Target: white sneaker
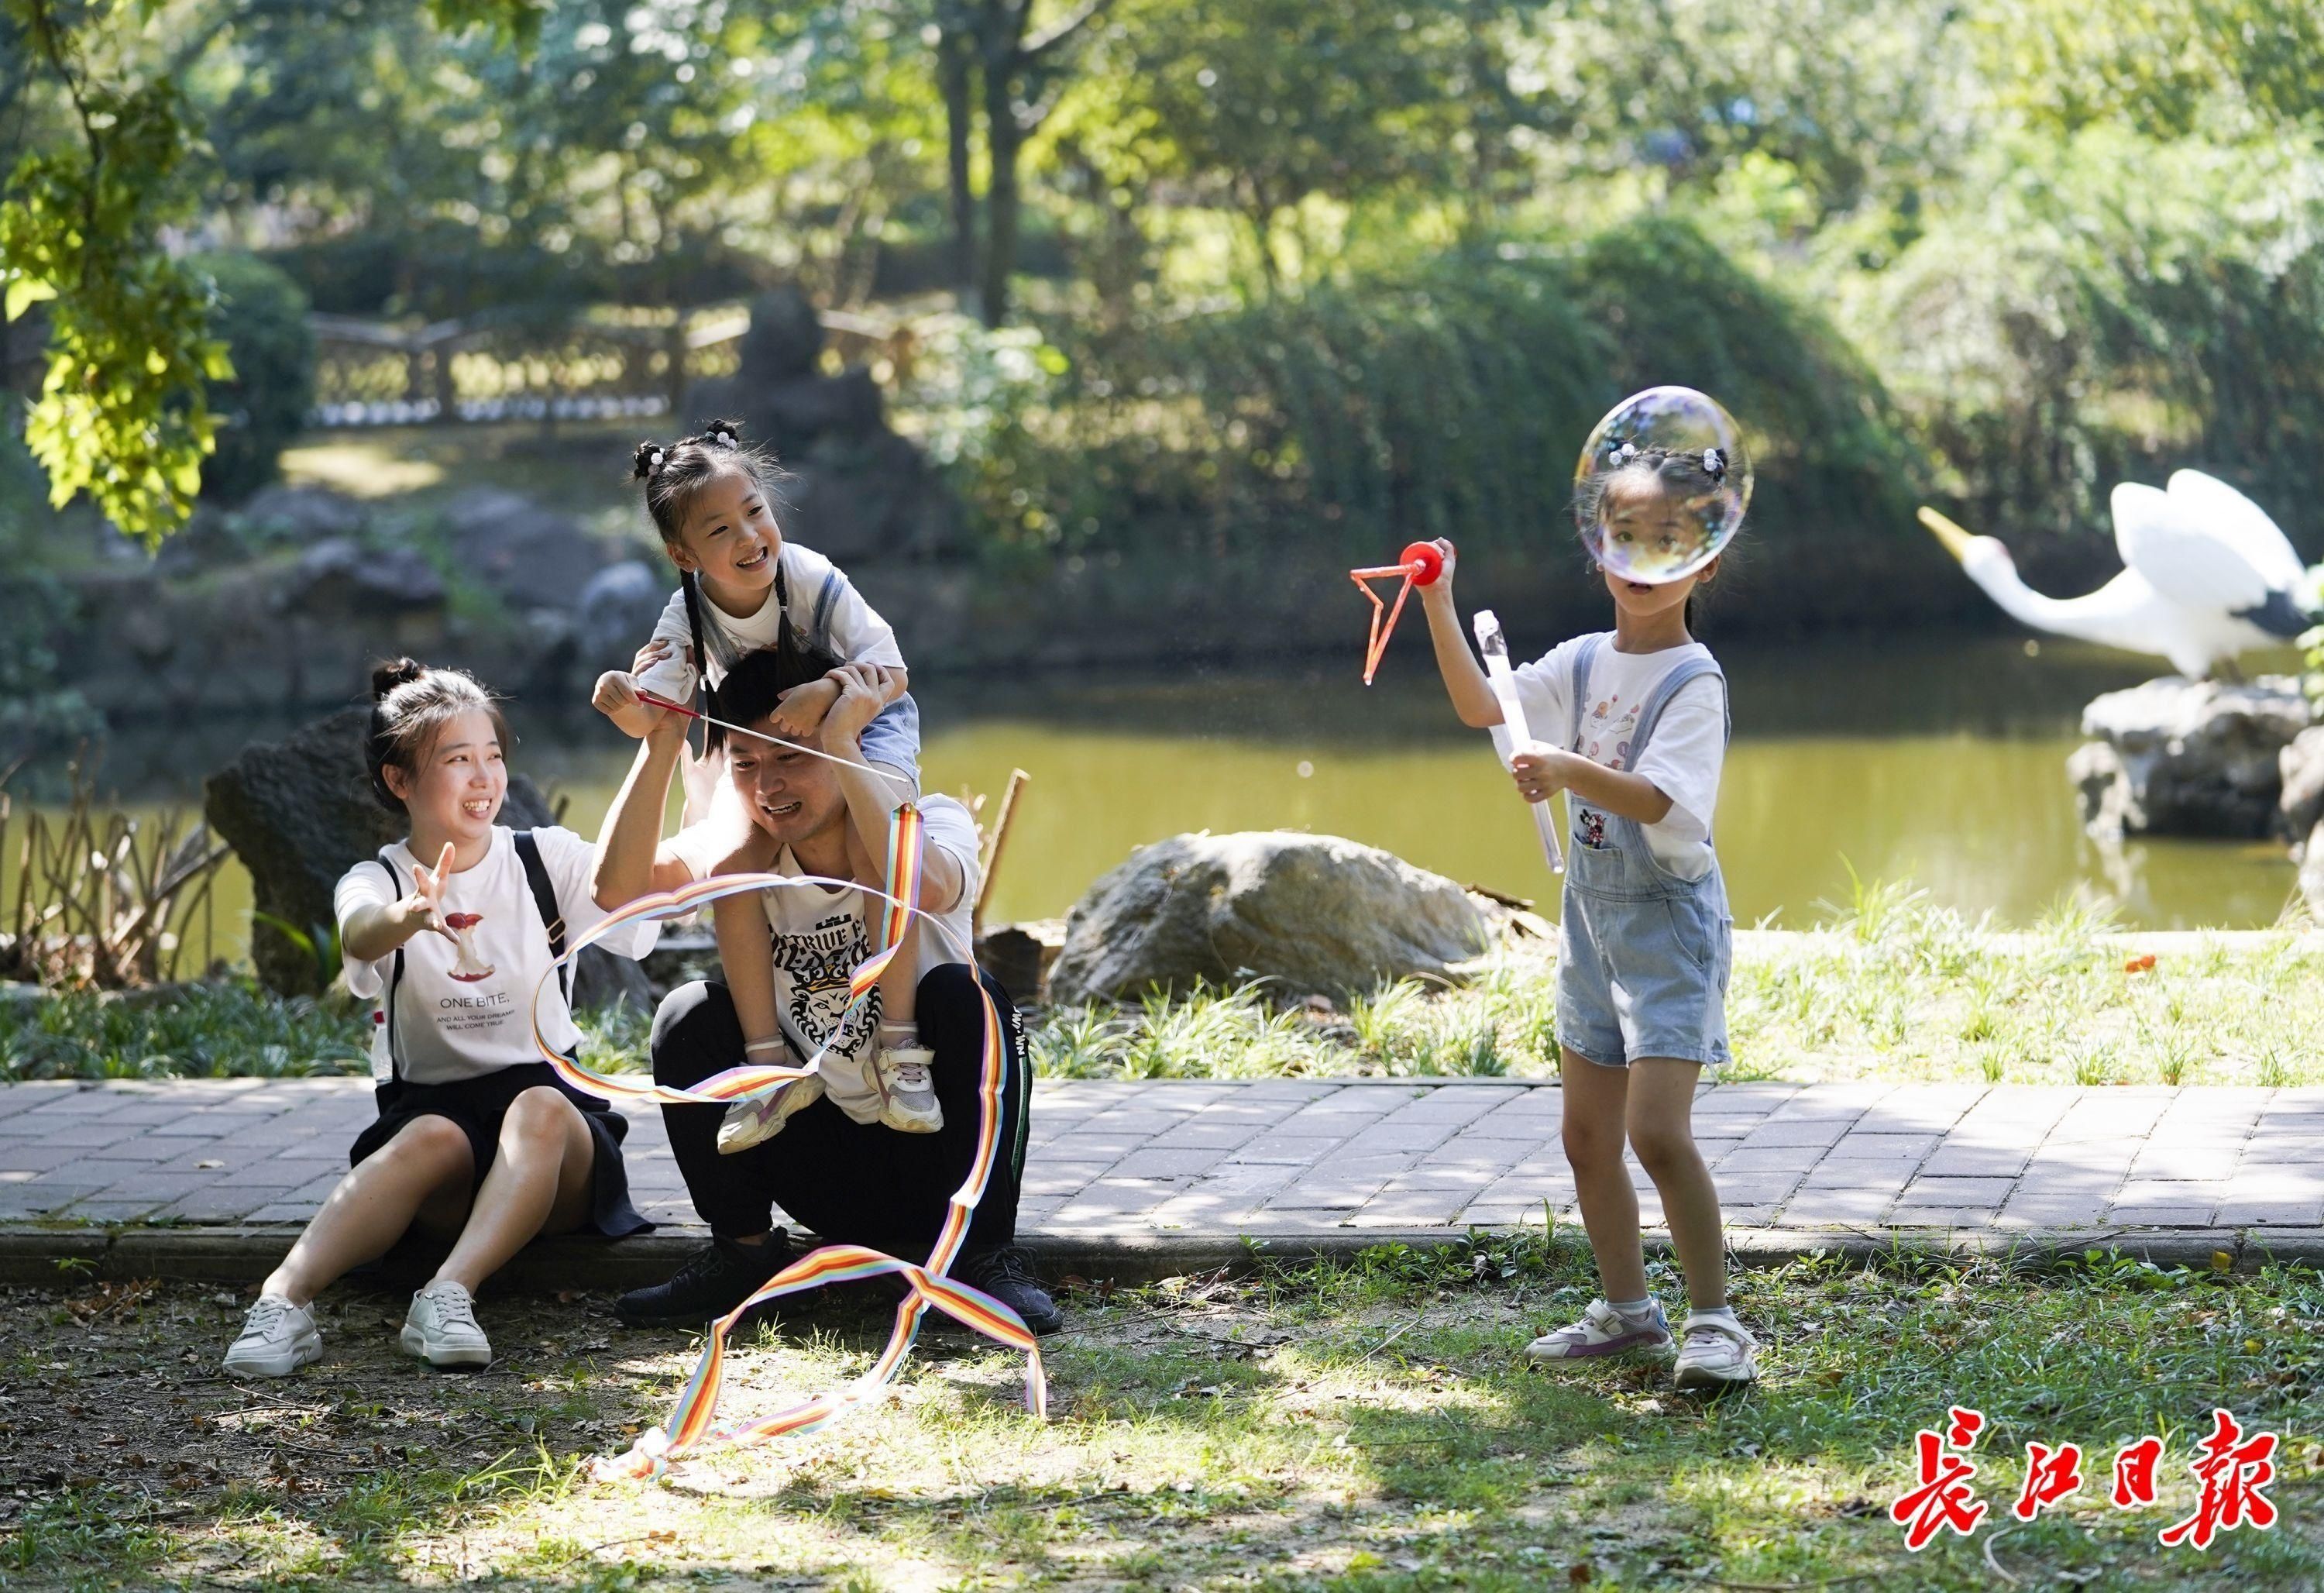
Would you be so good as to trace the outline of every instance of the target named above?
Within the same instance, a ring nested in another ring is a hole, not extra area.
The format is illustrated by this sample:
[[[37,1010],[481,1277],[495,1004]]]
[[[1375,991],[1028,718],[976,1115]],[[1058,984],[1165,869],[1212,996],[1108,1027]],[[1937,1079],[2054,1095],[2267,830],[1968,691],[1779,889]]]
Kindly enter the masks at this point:
[[[1676,1360],[1675,1385],[1682,1390],[1715,1391],[1748,1385],[1757,1380],[1756,1338],[1736,1322],[1727,1319],[1690,1315],[1683,1329],[1683,1341]]]
[[[247,1311],[243,1329],[226,1354],[222,1369],[233,1375],[274,1377],[287,1375],[296,1368],[321,1357],[321,1341],[310,1308],[297,1306],[281,1295],[263,1295]]]
[[[881,1049],[875,1057],[874,1079],[881,1095],[880,1122],[890,1128],[908,1133],[936,1133],[943,1127],[943,1114],[933,1087],[933,1051],[916,1044]]]
[[[810,1073],[767,1094],[734,1101],[726,1110],[716,1138],[716,1150],[723,1154],[735,1153],[770,1139],[781,1131],[789,1116],[825,1097],[825,1083],[819,1073]]]
[[[1592,1301],[1577,1322],[1534,1338],[1526,1348],[1527,1357],[1539,1361],[1578,1361],[1595,1360],[1667,1362],[1675,1347],[1659,1302],[1653,1303],[1648,1317],[1636,1321],[1624,1316],[1603,1299]]]
[[[414,1294],[399,1341],[402,1349],[438,1367],[488,1366],[492,1359],[491,1345],[475,1318],[473,1299],[464,1285],[440,1279]]]

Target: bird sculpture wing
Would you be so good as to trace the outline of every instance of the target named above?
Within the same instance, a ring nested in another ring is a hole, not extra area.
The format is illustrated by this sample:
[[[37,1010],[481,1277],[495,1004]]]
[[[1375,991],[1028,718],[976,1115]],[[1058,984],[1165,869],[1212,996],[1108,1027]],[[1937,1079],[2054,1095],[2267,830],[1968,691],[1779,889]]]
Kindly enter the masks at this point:
[[[2264,578],[2271,589],[2293,590],[2306,573],[2302,561],[2280,528],[2260,506],[2234,487],[2205,473],[2191,469],[2180,469],[2169,478],[2168,495],[2174,504],[2184,505],[2183,517],[2190,523],[2200,525],[2219,542],[2234,549]]]
[[[2118,548],[2126,566],[2144,579],[2163,597],[2178,606],[2218,615],[2238,615],[2266,607],[2273,588],[2267,575],[2233,539],[2222,533],[2209,517],[2197,518],[2187,500],[2141,484],[2123,483],[2112,489],[2111,505]]]

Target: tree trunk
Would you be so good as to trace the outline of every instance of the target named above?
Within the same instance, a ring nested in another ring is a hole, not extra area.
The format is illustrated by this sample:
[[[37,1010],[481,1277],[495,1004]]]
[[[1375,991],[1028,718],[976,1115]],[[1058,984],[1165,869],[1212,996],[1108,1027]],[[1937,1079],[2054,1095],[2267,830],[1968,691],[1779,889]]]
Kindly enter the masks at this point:
[[[1026,135],[1011,101],[1012,72],[996,69],[988,58],[984,74],[985,124],[990,166],[985,209],[985,246],[980,282],[982,319],[989,328],[1005,324],[1010,311],[1010,287],[1016,259],[1021,204],[1019,177],[1019,153]]]
[[[953,234],[951,240],[951,273],[955,287],[964,295],[973,289],[975,278],[975,200],[971,183],[971,154],[973,133],[973,41],[954,23],[939,23],[938,75],[946,116],[947,160]]]

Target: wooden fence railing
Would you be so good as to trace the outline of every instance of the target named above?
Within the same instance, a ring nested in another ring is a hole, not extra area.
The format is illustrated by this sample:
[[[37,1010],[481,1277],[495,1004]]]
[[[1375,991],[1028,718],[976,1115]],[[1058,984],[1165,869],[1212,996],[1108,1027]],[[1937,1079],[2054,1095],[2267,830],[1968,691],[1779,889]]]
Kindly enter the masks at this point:
[[[586,317],[562,321],[506,314],[410,328],[320,313],[309,317],[316,348],[314,424],[337,428],[444,422],[611,418],[686,412],[691,384],[736,375],[749,313],[737,310],[689,316]],[[864,361],[890,387],[908,375],[915,341],[909,325],[833,310],[820,318],[842,361]]]
[[[694,381],[734,375],[748,315],[740,312],[663,322],[583,319],[550,324],[507,316],[405,329],[349,318],[310,316],[316,350],[314,422],[338,427],[523,419],[587,419],[659,414],[684,410],[687,386]]]

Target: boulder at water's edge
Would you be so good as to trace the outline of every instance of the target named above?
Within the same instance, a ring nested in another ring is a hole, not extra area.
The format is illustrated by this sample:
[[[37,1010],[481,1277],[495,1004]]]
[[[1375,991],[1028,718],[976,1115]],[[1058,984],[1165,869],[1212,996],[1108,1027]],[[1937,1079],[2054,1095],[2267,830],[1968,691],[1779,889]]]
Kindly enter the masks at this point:
[[[2067,773],[2079,792],[2083,824],[2095,836],[2167,835],[2226,838],[2263,838],[2277,832],[2282,784],[2281,755],[2310,721],[2310,709],[2295,680],[2268,676],[2241,684],[2168,677],[2094,699],[2083,711],[2082,732],[2093,739],[2069,757]]]
[[[1357,994],[1387,978],[1444,975],[1449,966],[1479,954],[1489,940],[1487,920],[1461,886],[1380,850],[1336,837],[1271,831],[1181,835],[1141,848],[1095,884],[1067,916],[1064,947],[1049,974],[1048,996],[1057,1003],[1134,998],[1154,985],[1182,992],[1200,979],[1219,985],[1264,976],[1282,996]]]

